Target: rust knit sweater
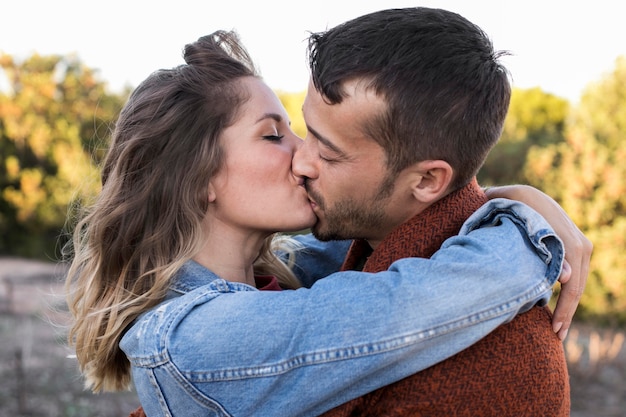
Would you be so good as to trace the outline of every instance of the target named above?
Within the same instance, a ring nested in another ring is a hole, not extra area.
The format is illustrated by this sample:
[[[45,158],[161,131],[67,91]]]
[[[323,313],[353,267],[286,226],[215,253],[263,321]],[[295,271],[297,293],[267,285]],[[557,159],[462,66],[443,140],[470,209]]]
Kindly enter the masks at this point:
[[[325,417],[369,416],[373,417],[424,416],[499,416],[570,416],[569,380],[562,344],[551,329],[551,314],[547,307],[535,307],[530,311],[518,316],[466,350],[430,368],[344,404],[324,414]],[[447,196],[392,232],[369,257],[363,269],[372,272],[386,270],[393,261],[407,256],[430,257],[448,237],[457,234],[462,224],[487,198],[474,180],[466,187]],[[365,242],[354,241],[343,267],[348,269],[358,264],[360,256],[368,249]],[[464,289],[455,287],[451,279],[450,302],[454,302],[454,293]]]

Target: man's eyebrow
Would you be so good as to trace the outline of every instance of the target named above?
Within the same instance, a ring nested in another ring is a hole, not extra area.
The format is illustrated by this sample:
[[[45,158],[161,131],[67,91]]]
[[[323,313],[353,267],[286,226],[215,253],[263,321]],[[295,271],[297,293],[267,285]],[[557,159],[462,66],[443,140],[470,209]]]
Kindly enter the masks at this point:
[[[307,130],[320,142],[326,147],[330,149],[333,152],[341,156],[345,156],[345,153],[338,147],[327,138],[322,135],[314,129],[307,124]]]

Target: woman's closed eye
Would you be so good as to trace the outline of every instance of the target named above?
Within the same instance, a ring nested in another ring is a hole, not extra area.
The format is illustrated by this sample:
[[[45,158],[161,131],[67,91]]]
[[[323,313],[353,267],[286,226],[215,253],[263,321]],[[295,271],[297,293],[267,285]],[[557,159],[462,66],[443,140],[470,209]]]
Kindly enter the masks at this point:
[[[284,137],[284,135],[265,135],[264,134],[263,139],[270,141],[279,141],[283,139]]]

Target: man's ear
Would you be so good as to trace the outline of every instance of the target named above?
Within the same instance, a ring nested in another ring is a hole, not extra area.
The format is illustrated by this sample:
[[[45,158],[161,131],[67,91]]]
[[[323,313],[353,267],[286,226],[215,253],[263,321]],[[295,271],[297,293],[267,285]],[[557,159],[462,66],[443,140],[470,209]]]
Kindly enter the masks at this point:
[[[449,188],[453,178],[454,171],[450,164],[442,160],[428,160],[416,163],[412,168],[413,174],[413,180],[411,184],[411,189],[414,197],[419,201],[425,203],[432,203],[442,198],[449,192]]]

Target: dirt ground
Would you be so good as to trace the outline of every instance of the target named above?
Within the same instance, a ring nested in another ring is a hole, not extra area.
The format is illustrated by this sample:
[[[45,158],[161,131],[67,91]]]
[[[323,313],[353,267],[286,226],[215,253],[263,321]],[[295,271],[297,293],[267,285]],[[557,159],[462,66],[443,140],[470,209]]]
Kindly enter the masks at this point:
[[[125,417],[140,404],[134,392],[95,395],[84,389],[76,362],[65,342],[68,313],[64,303],[62,278],[65,269],[57,264],[10,258],[0,258],[0,416],[13,417],[31,416],[44,417]],[[597,329],[584,324],[576,324],[571,330],[565,345],[570,373],[572,417],[626,417],[626,345],[624,329]]]

